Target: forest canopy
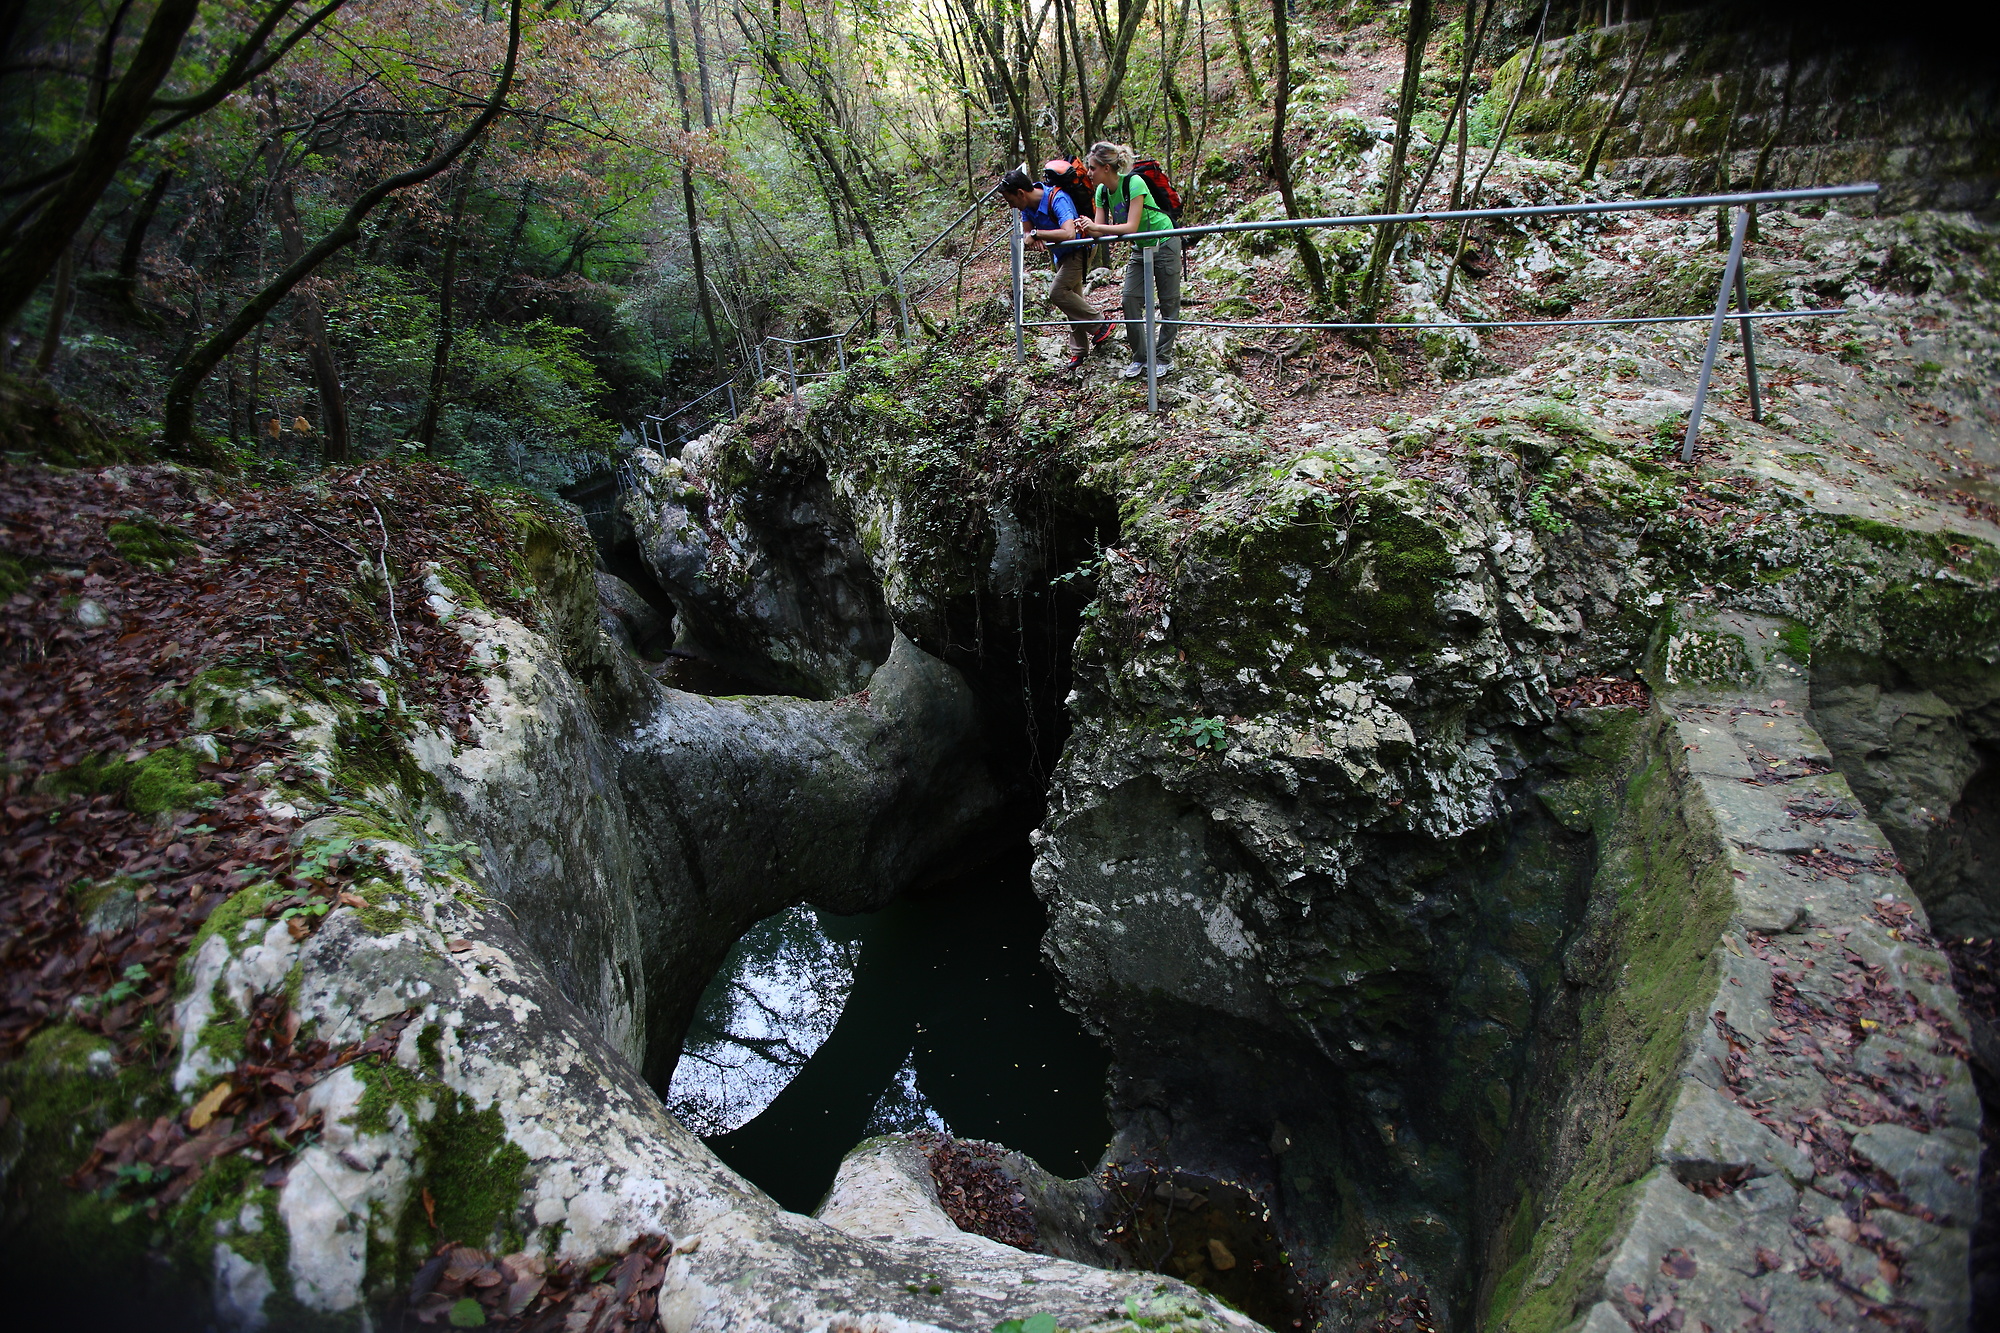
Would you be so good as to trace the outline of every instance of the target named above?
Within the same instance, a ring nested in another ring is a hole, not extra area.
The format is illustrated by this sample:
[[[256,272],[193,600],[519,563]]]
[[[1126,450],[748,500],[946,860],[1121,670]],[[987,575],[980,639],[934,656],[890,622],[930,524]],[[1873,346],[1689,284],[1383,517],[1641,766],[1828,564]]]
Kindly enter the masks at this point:
[[[40,379],[125,428],[191,457],[333,461],[420,450],[483,474],[550,481],[614,447],[623,423],[756,365],[758,340],[889,326],[900,266],[962,212],[991,223],[995,175],[1108,138],[1137,143],[1184,181],[1198,176],[1225,127],[1278,139],[1254,155],[1295,210],[1283,140],[1287,92],[1312,74],[1288,59],[1283,6],[1233,0],[208,0],[31,0],[0,19],[0,313],[8,371]],[[1447,81],[1465,41],[1421,0],[1406,7],[1344,4],[1433,49],[1425,105],[1459,114]],[[1519,43],[1536,12],[1478,5]],[[962,235],[933,256],[964,265],[971,242]],[[1320,299],[1327,295],[1308,241],[1299,242]],[[1411,79],[1398,124],[1407,138],[1417,88]],[[1437,136],[1436,108],[1415,122]]]

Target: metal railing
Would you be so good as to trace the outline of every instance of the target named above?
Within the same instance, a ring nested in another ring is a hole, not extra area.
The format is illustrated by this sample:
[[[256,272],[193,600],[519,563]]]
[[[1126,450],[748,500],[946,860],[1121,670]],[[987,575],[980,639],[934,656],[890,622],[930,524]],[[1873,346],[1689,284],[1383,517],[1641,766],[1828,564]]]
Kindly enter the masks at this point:
[[[832,334],[800,339],[790,339],[768,334],[753,346],[757,379],[761,381],[767,374],[762,350],[767,343],[784,347],[789,393],[796,397],[799,381],[825,378],[846,370],[846,340],[860,333],[861,320],[857,318],[847,329]],[[909,269],[908,265],[897,274],[897,296],[900,335],[907,341],[909,334],[908,310],[921,307],[923,301],[954,280],[956,274],[947,274],[913,296],[906,297],[902,289],[902,279]],[[797,366],[797,348],[829,341],[835,342],[838,365],[836,370],[800,371]],[[963,264],[975,262],[1008,243],[1010,237],[1004,233],[964,258]]]
[[[666,426],[675,421],[676,443],[683,444],[705,432],[724,412],[719,403],[704,413],[688,415],[720,393],[727,393],[727,413],[732,420],[737,414],[734,379],[731,378],[663,415],[649,415],[641,419],[639,435],[642,442],[662,449],[666,448]]]
[[[992,200],[1000,187],[991,186],[893,272],[891,283],[869,292],[852,322],[843,331],[806,338],[788,338],[766,334],[752,345],[754,384],[766,379],[765,345],[783,347],[790,395],[796,396],[800,379],[826,378],[847,368],[846,340],[857,335],[879,301],[893,296],[899,334],[905,342],[909,337],[909,311],[953,279],[942,277],[914,297],[906,295],[906,279],[911,271]],[[667,445],[667,425],[725,390],[728,395],[728,416],[733,420],[739,413],[735,391],[739,372],[668,413],[647,415],[640,420],[638,435],[642,443],[664,449]],[[798,348],[834,341],[838,368],[833,371],[798,371]],[[712,427],[722,416],[720,407],[682,422],[675,428],[674,444],[684,444]],[[1006,240],[1004,234],[961,261],[961,265],[985,256]]]
[[[1849,312],[1843,307],[1797,310],[1751,311],[1741,259],[1749,221],[1756,205],[1870,196],[1880,191],[1875,182],[1809,189],[1623,201],[1344,216],[1202,225],[1111,238],[1135,243],[1140,234],[1147,240],[1141,251],[1148,412],[1158,411],[1157,331],[1162,326],[1278,330],[1415,331],[1515,327],[1595,327],[1708,321],[1711,326],[1681,454],[1684,461],[1691,461],[1724,327],[1730,318],[1740,321],[1753,419],[1762,422],[1762,408],[1751,328],[1755,320],[1835,316]],[[1154,272],[1156,242],[1168,238],[1251,231],[1283,231],[1320,228],[1709,208],[1734,207],[1733,240],[1723,269],[1714,314],[1523,320],[1366,321],[1360,322],[1314,321],[1268,322],[1162,319],[1156,314]],[[1017,228],[1012,243],[1012,287],[1016,360],[1026,360],[1025,329],[1070,327],[1071,320],[1029,321],[1025,319],[1025,244]],[[1740,309],[1728,310],[1732,294]]]

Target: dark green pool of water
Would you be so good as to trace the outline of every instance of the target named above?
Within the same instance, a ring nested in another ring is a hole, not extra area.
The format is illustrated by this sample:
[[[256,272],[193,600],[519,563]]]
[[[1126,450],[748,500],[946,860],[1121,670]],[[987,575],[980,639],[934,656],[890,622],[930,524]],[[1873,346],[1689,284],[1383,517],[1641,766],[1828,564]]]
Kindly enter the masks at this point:
[[[1038,947],[1047,921],[1029,883],[1029,849],[1023,845],[940,887],[907,897],[879,913],[819,917],[823,932],[861,945],[852,989],[832,1032],[775,1100],[751,1121],[706,1141],[723,1160],[790,1210],[810,1212],[825,1198],[841,1158],[877,1126],[883,1098],[898,1099],[899,1071],[912,1066],[920,1099],[959,1137],[991,1140],[1023,1152],[1051,1171],[1071,1178],[1092,1169],[1111,1135],[1104,1103],[1108,1056],[1060,1004]]]

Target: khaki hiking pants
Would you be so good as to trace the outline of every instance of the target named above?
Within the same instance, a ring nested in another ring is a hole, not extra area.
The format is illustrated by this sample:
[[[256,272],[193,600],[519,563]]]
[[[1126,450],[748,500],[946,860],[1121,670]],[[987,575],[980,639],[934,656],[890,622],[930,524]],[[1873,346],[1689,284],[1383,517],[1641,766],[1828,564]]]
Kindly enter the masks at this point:
[[[1055,270],[1045,298],[1048,304],[1071,320],[1068,336],[1073,349],[1087,352],[1104,321],[1082,292],[1088,249],[1079,249],[1066,256]]]
[[[1179,319],[1183,263],[1180,237],[1171,237],[1153,244],[1155,255],[1154,275],[1159,320]],[[1142,251],[1136,245],[1124,272],[1122,293],[1127,343],[1135,362],[1145,362],[1145,312],[1142,292],[1144,279]],[[1158,360],[1165,360],[1176,338],[1180,326],[1172,324],[1159,329]]]

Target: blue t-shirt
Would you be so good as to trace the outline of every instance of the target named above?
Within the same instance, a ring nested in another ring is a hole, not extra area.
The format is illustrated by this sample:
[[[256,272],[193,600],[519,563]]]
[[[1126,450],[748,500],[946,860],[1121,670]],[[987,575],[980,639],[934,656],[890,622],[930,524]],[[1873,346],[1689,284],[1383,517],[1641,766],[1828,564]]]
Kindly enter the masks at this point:
[[[1072,201],[1066,192],[1053,186],[1044,185],[1041,200],[1036,206],[1019,210],[1025,226],[1028,231],[1055,230],[1063,228],[1076,219],[1078,214]],[[1051,246],[1050,251],[1052,262],[1057,268],[1071,253],[1088,249],[1091,243],[1088,239]]]

